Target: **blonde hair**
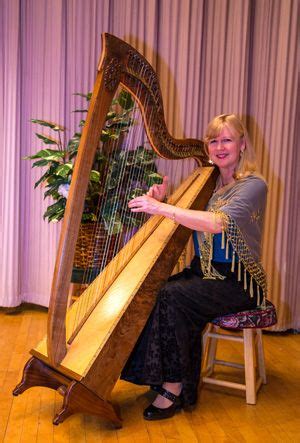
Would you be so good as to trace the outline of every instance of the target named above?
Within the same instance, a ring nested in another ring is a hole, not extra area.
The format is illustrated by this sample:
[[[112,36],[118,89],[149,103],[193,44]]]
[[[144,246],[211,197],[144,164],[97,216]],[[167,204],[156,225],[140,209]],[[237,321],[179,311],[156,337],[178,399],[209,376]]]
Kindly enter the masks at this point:
[[[208,125],[204,139],[206,153],[208,154],[208,145],[211,140],[219,136],[224,127],[225,127],[231,132],[233,136],[239,137],[244,139],[245,149],[241,154],[240,159],[235,171],[234,178],[239,179],[250,175],[257,172],[257,166],[254,149],[250,141],[248,133],[243,123],[239,117],[235,114],[222,114],[215,117]]]

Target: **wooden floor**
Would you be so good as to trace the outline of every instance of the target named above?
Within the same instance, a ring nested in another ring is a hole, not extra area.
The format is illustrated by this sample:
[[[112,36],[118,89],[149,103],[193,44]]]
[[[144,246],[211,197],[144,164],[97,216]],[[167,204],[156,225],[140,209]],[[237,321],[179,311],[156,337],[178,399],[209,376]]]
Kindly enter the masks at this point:
[[[189,413],[181,412],[171,419],[159,422],[148,422],[143,420],[142,411],[149,402],[149,393],[147,389],[119,381],[114,391],[114,400],[120,404],[124,424],[122,429],[116,431],[107,423],[92,416],[75,415],[58,426],[52,426],[52,417],[62,402],[59,393],[43,388],[33,388],[15,398],[11,394],[12,390],[20,380],[23,367],[29,356],[28,352],[45,333],[46,323],[46,311],[42,309],[28,309],[15,315],[8,315],[0,311],[1,336],[0,341],[1,352],[0,441],[5,443],[58,442],[90,443],[99,442],[189,442],[229,442],[300,442],[300,335],[265,334],[264,338],[268,383],[260,390],[257,406],[247,405],[242,395],[232,391],[223,392],[215,387],[201,389],[200,400],[195,411]],[[242,351],[240,345],[224,342],[218,357],[229,353],[237,362],[242,360]]]

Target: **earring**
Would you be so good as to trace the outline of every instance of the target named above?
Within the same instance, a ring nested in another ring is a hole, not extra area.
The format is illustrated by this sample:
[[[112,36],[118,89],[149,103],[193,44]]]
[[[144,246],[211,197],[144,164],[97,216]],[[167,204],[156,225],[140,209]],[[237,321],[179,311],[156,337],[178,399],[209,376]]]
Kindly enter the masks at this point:
[[[214,161],[213,163],[212,159],[209,158],[208,162],[209,164],[214,165]]]

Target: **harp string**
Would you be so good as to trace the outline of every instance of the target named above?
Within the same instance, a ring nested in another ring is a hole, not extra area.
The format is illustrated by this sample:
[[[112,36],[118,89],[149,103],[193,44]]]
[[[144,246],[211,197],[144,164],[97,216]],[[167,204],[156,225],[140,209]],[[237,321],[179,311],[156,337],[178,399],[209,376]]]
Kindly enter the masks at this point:
[[[99,199],[96,213],[98,222],[94,223],[94,230],[92,238],[90,240],[90,248],[96,253],[102,254],[103,265],[105,265],[108,260],[108,253],[112,237],[108,236],[106,238],[106,242],[103,248],[102,239],[103,222],[101,215],[105,207],[107,211],[108,199],[108,195],[105,191],[110,178],[112,178],[109,174],[109,167],[115,161],[114,154],[117,147],[118,141],[110,142],[107,153],[107,146],[106,149],[106,166],[103,172],[105,178],[104,183],[100,183],[103,189],[102,194]],[[88,306],[91,304],[90,299],[91,295],[89,293],[89,297],[85,300],[85,304],[79,303],[74,323],[74,327],[85,312]],[[91,281],[93,276],[92,275],[94,270],[93,261],[92,261],[89,267],[85,271],[83,277],[83,283],[87,283]],[[110,223],[105,227],[110,231],[112,223]],[[112,207],[108,213],[109,217],[113,209]],[[103,176],[101,181],[103,182]],[[103,149],[105,150],[105,145]]]
[[[120,190],[124,184],[126,164],[126,158],[133,153],[133,158],[131,161],[133,165],[137,163],[137,159],[139,154],[138,150],[133,151],[131,148],[134,140],[140,140],[142,135],[143,137],[142,143],[138,143],[144,146],[146,137],[142,123],[141,114],[138,107],[136,105],[134,110],[133,121],[137,120],[136,113],[139,113],[139,134],[136,136],[132,130],[129,133],[126,138],[127,144],[122,147],[122,152],[125,157],[124,165],[120,175],[118,195]],[[73,329],[75,329],[82,316],[92,305],[97,303],[98,299],[97,296],[94,301],[90,299],[97,294],[101,294],[101,284],[103,287],[103,281],[99,280],[99,285],[96,286],[96,291],[91,292],[85,300],[84,304],[79,303]],[[107,240],[104,251],[102,265],[100,269],[100,274],[108,262],[109,247],[112,240],[112,236],[107,236]],[[114,247],[113,256],[117,253],[120,248],[122,240],[122,232],[117,237]],[[108,193],[103,197],[102,195],[99,211],[100,214],[105,205],[107,205]],[[109,157],[109,161],[115,161],[114,148],[118,148],[118,140],[113,145]],[[127,182],[128,188],[127,193],[125,193],[125,198],[130,192],[130,185],[134,172],[134,166],[131,169],[131,176]],[[92,269],[87,269],[85,277],[85,281],[89,281],[92,273]],[[120,218],[123,223],[126,216],[126,207],[123,207]],[[134,217],[134,213],[127,218],[127,221],[129,228],[132,224],[132,220]],[[136,178],[137,182],[141,180],[143,173],[141,167],[139,170],[139,174]],[[95,243],[94,248],[98,250],[97,242],[99,242],[98,236],[95,236]],[[110,212],[113,213],[118,203],[116,200]],[[101,225],[101,219],[99,223],[95,223],[95,231],[99,230],[99,225]],[[112,218],[108,228],[110,231],[114,222]],[[146,218],[146,217],[145,215],[140,217],[143,224]],[[153,117],[153,110],[151,110],[151,121]],[[111,274],[107,277],[111,278]],[[131,253],[128,250],[128,255]],[[147,107],[148,102],[147,100],[146,105]]]
[[[147,138],[143,124],[143,122],[140,110],[137,105],[137,111],[139,115],[139,123],[138,121],[139,129],[139,133],[136,139],[142,141],[138,145],[146,146]],[[134,227],[134,224],[132,222],[137,215],[130,212],[127,220],[129,221],[128,226]],[[144,172],[140,166],[139,170],[139,174],[136,178],[137,183],[142,183],[142,179]],[[147,214],[141,213],[139,216],[142,225],[148,217]],[[132,177],[129,178],[128,183],[128,195],[130,192],[130,183],[132,182],[134,174],[134,168],[131,168],[132,173]],[[126,216],[126,206],[123,207],[124,217]],[[149,95],[145,104],[146,108],[149,103]],[[136,150],[135,152],[135,156],[138,157],[140,151]],[[151,109],[150,121],[152,119],[153,113],[153,109]],[[144,74],[143,69],[141,71],[141,77]],[[139,84],[139,93],[141,90],[141,84]],[[127,255],[129,255],[131,251],[128,249]],[[153,165],[153,172],[155,169],[155,165]],[[138,164],[138,162],[136,161],[133,163]],[[132,144],[132,139],[129,143]],[[137,118],[135,115],[135,121]],[[152,87],[152,84],[149,86]],[[133,134],[132,137],[133,139]]]
[[[122,239],[121,235],[119,236],[118,237],[118,242],[116,243],[115,248],[116,249],[118,250],[119,248],[118,244]],[[140,132],[143,132],[143,133],[145,139],[145,134],[142,128],[141,124],[141,120],[139,123]],[[127,140],[129,140],[129,148],[132,144],[132,142],[127,136]],[[107,262],[107,261],[104,257],[103,264],[104,266]],[[129,149],[129,152],[127,152],[127,154],[132,152],[133,151]],[[135,115],[134,118],[135,122],[137,119],[137,118]],[[143,173],[140,168],[140,174],[142,175]],[[121,213],[121,219],[123,222],[123,217]],[[130,228],[131,223],[129,222],[128,224]],[[140,178],[141,177],[137,177],[138,182]],[[124,149],[124,150],[128,149],[126,146]],[[138,151],[136,151],[136,155],[138,155]],[[124,207],[123,211],[126,212],[125,208]],[[130,134],[133,134],[133,131],[131,131]],[[138,135],[137,139],[141,138]],[[130,183],[130,179],[129,177],[129,182],[127,183]],[[121,185],[124,186],[124,184]],[[120,182],[121,184],[121,181]],[[129,187],[129,184],[128,185]],[[109,238],[110,240],[110,237]]]
[[[121,208],[120,214],[120,218],[122,225],[128,225],[129,230],[132,224],[131,221],[131,217],[127,217],[126,221],[126,211],[128,215],[128,210],[126,207],[131,184],[134,176],[134,168],[137,163],[138,150],[129,149],[133,146],[133,141],[137,140],[136,143],[140,140],[142,131],[141,120],[138,121],[138,116],[140,117],[139,108],[135,105],[134,113],[132,117],[134,122],[138,122],[139,133],[135,136],[135,131],[131,130],[126,138],[126,144],[123,143],[122,150],[123,155],[125,159],[123,163],[123,170],[120,175],[118,182],[118,190],[117,195],[121,195],[122,190],[124,194],[123,196],[124,204]],[[122,245],[123,237],[124,232],[121,232],[117,239],[115,243],[114,250],[112,255],[114,256],[118,251]],[[132,164],[130,171],[132,172],[126,177],[126,163],[129,158]],[[113,213],[119,203],[120,202],[115,201],[115,207],[111,209]],[[140,175],[136,177],[137,183],[140,179]],[[103,262],[102,271],[105,264],[105,259]],[[142,174],[141,168],[138,173]]]
[[[106,238],[106,242],[102,245],[102,240],[103,220],[101,219],[101,215],[105,207],[107,207],[108,201],[108,195],[105,191],[107,183],[109,179],[109,165],[112,165],[114,160],[114,150],[116,143],[111,143],[109,147],[110,151],[107,156],[107,166],[104,172],[106,178],[105,182],[103,186],[104,190],[98,202],[97,215],[98,222],[94,224],[94,232],[99,235],[95,235],[90,239],[91,244],[91,248],[96,254],[99,253],[102,257],[102,263],[105,264],[108,260],[108,253],[112,237],[108,236]],[[82,317],[87,311],[92,302],[91,298],[93,294],[90,292],[88,292],[88,298],[81,298],[85,303],[78,303],[78,307],[74,321],[73,330],[74,330]],[[90,267],[85,270],[83,278],[83,282],[89,283],[92,279],[92,274],[94,270],[93,262],[92,260]],[[111,230],[111,223],[106,227]],[[108,216],[110,215],[111,209],[108,214]]]
[[[139,151],[130,149],[134,143],[142,146],[145,138],[143,133],[145,133],[143,128],[141,115],[138,105],[135,108],[135,113],[133,116],[133,120],[138,123],[138,134],[136,135],[134,131],[130,131],[130,135],[127,138],[127,143],[124,147],[124,151],[126,152],[127,159],[130,155],[132,157],[130,160],[132,164],[127,182],[127,192],[125,192],[125,201],[127,204],[128,196],[131,190],[131,184],[133,180],[134,176],[134,168],[138,163],[137,159],[139,155]],[[126,223],[130,230],[130,227],[134,227],[132,221],[136,215],[131,213],[128,214],[128,210],[125,204],[121,210],[121,215],[120,213],[121,220],[124,224],[126,217]],[[122,235],[119,235],[117,241],[115,245],[116,253],[120,248],[122,240]],[[136,176],[135,179],[137,183],[141,181],[143,173],[142,168],[139,168],[139,175]],[[120,179],[119,182],[120,192],[122,188],[125,189],[124,184]],[[144,223],[146,216],[140,216],[141,222]],[[128,250],[128,255],[130,254],[130,250]],[[141,139],[143,134],[143,140]],[[121,178],[124,180],[124,176]]]
[[[130,137],[125,139],[129,140],[129,144],[123,145],[120,147],[118,142],[115,143],[116,147],[112,146],[112,149],[110,157],[112,166],[117,161],[117,157],[115,152],[120,150],[123,155],[122,162],[122,167],[119,171],[118,182],[114,192],[115,196],[119,196],[126,180],[125,173],[126,175],[126,163],[128,159],[128,146],[130,146]],[[110,260],[109,259],[115,255],[119,251],[123,232],[121,231],[117,236],[107,235],[106,240],[102,254],[102,263],[99,271],[101,273]],[[113,215],[119,207],[119,200],[115,197],[112,206],[109,208],[108,213],[109,222],[106,228],[108,232],[112,232],[115,220],[114,221]],[[102,208],[98,211],[101,215],[103,207],[107,207],[109,200],[109,192],[106,192],[107,186],[107,182],[109,182],[109,175],[104,186],[104,192],[101,200]],[[125,223],[122,214],[120,214],[120,223]],[[101,293],[101,287],[97,287],[96,293]],[[135,113],[131,118],[136,119]],[[105,285],[105,280],[101,282]],[[90,300],[88,300],[88,305],[90,304]],[[129,134],[133,134],[131,130]],[[109,274],[108,278],[110,278]]]

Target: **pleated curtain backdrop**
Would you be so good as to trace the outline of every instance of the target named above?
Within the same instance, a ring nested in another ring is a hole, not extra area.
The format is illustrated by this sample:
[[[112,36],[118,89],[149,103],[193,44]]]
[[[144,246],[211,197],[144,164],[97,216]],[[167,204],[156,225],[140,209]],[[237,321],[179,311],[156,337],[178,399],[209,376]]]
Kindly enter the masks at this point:
[[[216,114],[234,112],[240,114],[247,124],[257,153],[260,167],[269,184],[269,200],[267,210],[263,260],[268,274],[270,293],[269,297],[278,307],[279,321],[276,329],[300,328],[300,306],[297,300],[299,251],[299,208],[299,180],[296,173],[299,162],[296,127],[297,54],[296,50],[297,0],[0,0],[0,49],[1,60],[0,79],[1,179],[0,183],[1,207],[0,255],[1,259],[0,306],[15,306],[24,301],[48,306],[49,297],[60,226],[42,221],[42,215],[49,202],[43,200],[43,189],[32,189],[40,173],[21,158],[40,149],[30,118],[41,118],[60,123],[66,127],[66,140],[73,134],[79,122],[79,115],[71,112],[82,105],[81,99],[73,94],[92,90],[101,49],[101,32],[110,32],[132,44],[147,58],[159,75],[163,96],[168,127],[173,136],[201,137],[209,120]],[[175,162],[170,171],[162,160],[162,166],[170,176],[172,189],[193,169],[194,161]]]

